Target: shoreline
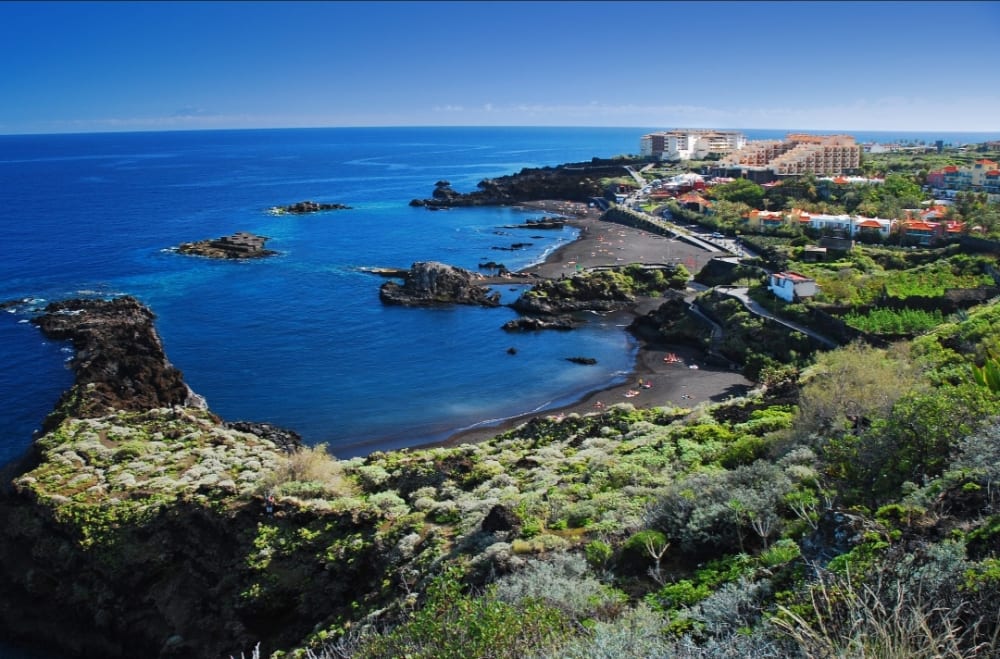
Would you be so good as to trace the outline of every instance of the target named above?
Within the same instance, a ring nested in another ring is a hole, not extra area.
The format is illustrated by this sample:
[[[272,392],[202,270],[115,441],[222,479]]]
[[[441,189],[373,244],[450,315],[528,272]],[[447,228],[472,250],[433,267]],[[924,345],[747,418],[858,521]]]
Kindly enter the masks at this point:
[[[689,408],[708,401],[719,402],[744,394],[756,386],[738,372],[707,365],[700,350],[689,346],[655,343],[636,336],[639,345],[635,362],[624,383],[612,384],[585,395],[575,402],[543,411],[532,411],[495,422],[487,422],[454,432],[444,439],[415,447],[425,448],[483,442],[523,424],[536,417],[560,417],[570,413],[585,414],[599,412],[617,403],[629,403],[638,408],[673,406]],[[551,252],[542,263],[520,270],[517,274],[534,274],[541,278],[554,279],[575,273],[577,268],[634,263],[680,262],[694,272],[712,257],[712,253],[685,243],[637,229],[599,220],[602,212],[577,202],[541,201],[518,204],[525,208],[567,216],[567,223],[579,229],[578,238]],[[661,301],[657,298],[643,298],[624,313],[634,318],[658,307]],[[664,361],[672,353],[679,361]],[[648,387],[639,386],[640,381],[647,383]]]

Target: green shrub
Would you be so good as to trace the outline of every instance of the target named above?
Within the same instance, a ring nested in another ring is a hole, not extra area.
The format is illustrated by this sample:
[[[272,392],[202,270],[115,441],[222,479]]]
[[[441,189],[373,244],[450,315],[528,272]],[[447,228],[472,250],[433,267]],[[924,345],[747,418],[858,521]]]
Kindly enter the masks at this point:
[[[463,659],[490,658],[517,659],[556,646],[559,641],[571,634],[570,620],[557,608],[533,599],[524,599],[514,604],[497,599],[494,588],[479,596],[463,594],[457,570],[449,570],[428,587],[426,604],[400,625],[387,633],[373,636],[363,641],[352,655],[357,659],[381,659],[387,657],[408,657],[414,659]]]
[[[607,565],[613,555],[613,548],[607,543],[600,540],[594,540],[587,544],[584,548],[585,555],[588,563],[596,569],[602,569]]]

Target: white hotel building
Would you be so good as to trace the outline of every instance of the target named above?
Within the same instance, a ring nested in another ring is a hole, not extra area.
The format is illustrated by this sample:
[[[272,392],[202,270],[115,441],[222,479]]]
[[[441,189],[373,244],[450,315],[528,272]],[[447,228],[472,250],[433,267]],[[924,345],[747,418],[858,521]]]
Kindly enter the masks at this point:
[[[671,161],[703,158],[710,154],[728,154],[743,147],[748,142],[744,134],[734,131],[726,131],[703,129],[694,129],[688,130],[676,129],[672,131],[652,133],[642,136],[640,140],[640,155]]]

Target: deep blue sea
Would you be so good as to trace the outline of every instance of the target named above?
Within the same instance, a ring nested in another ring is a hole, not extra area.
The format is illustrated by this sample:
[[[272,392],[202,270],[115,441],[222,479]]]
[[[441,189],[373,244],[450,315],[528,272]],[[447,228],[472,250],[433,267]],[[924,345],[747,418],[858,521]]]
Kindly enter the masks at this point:
[[[215,412],[228,420],[266,421],[298,431],[310,444],[325,443],[340,457],[437,441],[461,429],[567,403],[626,377],[634,362],[637,346],[622,329],[622,317],[595,317],[589,326],[578,331],[508,334],[499,327],[516,314],[508,309],[453,308],[415,309],[382,306],[377,295],[383,280],[359,269],[370,266],[407,267],[415,261],[438,260],[473,270],[484,260],[501,261],[513,270],[533,263],[576,236],[573,229],[532,233],[498,228],[541,215],[511,208],[480,208],[433,212],[407,206],[410,199],[429,197],[436,181],[447,178],[458,191],[472,191],[480,180],[534,167],[637,152],[642,128],[356,128],[0,136],[0,301],[30,298],[36,303],[84,295],[134,295],[153,309],[168,357]],[[45,340],[22,312],[0,314],[0,463],[17,458],[72,377],[64,364],[72,352],[67,345]],[[220,262],[172,253],[172,245],[240,231],[265,234],[278,257],[250,262]],[[267,208],[304,200],[343,203],[353,209],[305,216],[271,216]],[[940,139],[954,143],[998,138],[995,134],[853,133],[859,140]],[[565,361],[568,356],[595,356],[597,366],[581,366]],[[782,137],[786,131],[745,131],[751,139]],[[512,252],[492,248],[531,241],[531,248]],[[507,301],[520,291],[500,288]],[[15,651],[0,647],[0,655],[13,658]]]

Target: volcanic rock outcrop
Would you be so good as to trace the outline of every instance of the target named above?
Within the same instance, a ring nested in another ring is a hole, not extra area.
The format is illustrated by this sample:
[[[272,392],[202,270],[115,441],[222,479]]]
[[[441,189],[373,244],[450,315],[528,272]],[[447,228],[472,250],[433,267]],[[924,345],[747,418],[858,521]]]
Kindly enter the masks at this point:
[[[188,388],[180,371],[168,362],[159,337],[153,325],[154,315],[149,309],[130,296],[110,300],[78,299],[51,303],[46,308],[46,313],[32,320],[50,339],[71,341],[76,351],[70,365],[76,376],[75,383],[63,396],[45,422],[43,429],[50,430],[66,417],[91,418],[102,416],[113,410],[139,411],[180,405],[203,407],[205,402]]]
[[[210,258],[233,259],[260,258],[273,255],[278,252],[264,248],[268,237],[255,235],[245,232],[239,232],[234,235],[180,244],[176,249],[180,253],[206,257]]]
[[[334,210],[348,210],[352,207],[337,203],[326,203],[310,201],[307,200],[284,206],[275,206],[268,210],[272,215],[293,214],[306,214]]]
[[[623,165],[633,164],[640,161],[624,160],[602,160],[596,158],[589,162],[570,163],[552,167],[522,169],[519,173],[481,181],[476,190],[468,193],[460,193],[454,190],[448,181],[438,181],[430,199],[413,199],[409,205],[433,209],[462,206],[505,205],[544,199],[561,199],[586,202],[592,198],[602,196],[606,189],[601,181],[624,175]]]
[[[488,287],[477,283],[483,278],[480,274],[438,262],[418,262],[413,264],[402,285],[394,281],[387,282],[380,287],[380,298],[384,303],[408,306],[422,306],[446,304],[462,304],[495,307],[500,306],[500,293],[491,292]]]

